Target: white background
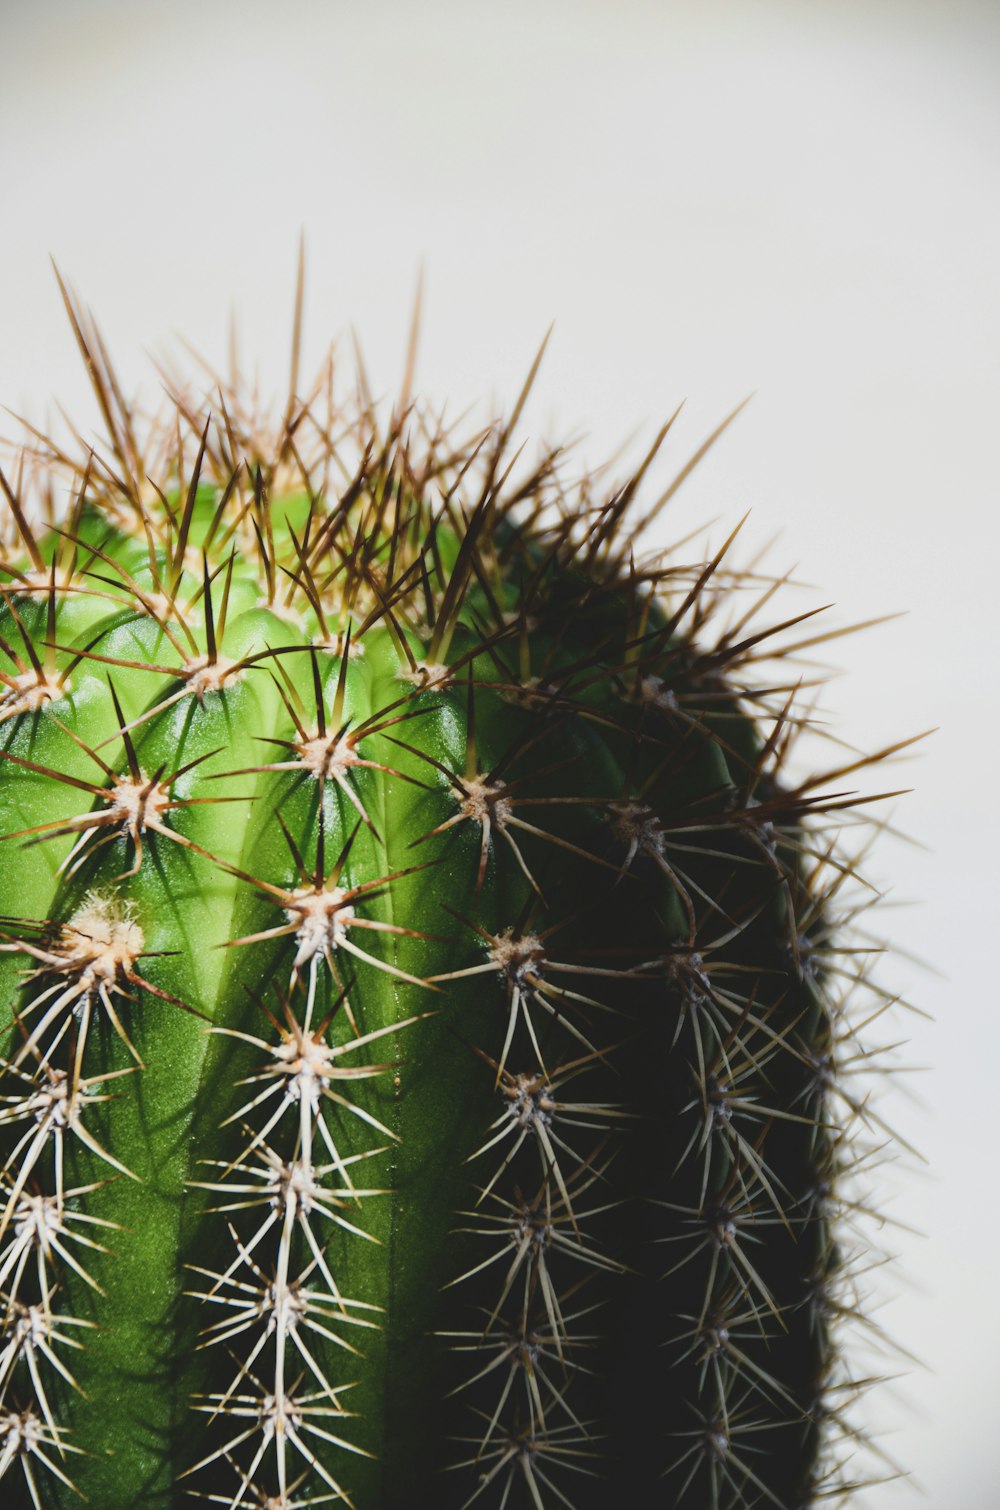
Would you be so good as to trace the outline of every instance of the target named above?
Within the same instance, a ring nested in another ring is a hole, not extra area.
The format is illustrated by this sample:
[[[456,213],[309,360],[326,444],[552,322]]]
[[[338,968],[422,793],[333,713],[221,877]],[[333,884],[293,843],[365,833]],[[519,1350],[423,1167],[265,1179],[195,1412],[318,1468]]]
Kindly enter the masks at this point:
[[[936,966],[940,977],[897,958],[883,975],[937,1020],[899,1015],[909,1060],[930,1067],[891,1095],[892,1117],[927,1156],[928,1171],[901,1174],[891,1213],[927,1234],[890,1236],[900,1257],[879,1318],[927,1364],[889,1392],[875,1413],[914,1479],[870,1492],[866,1506],[985,1510],[1000,1504],[995,1401],[1000,1397],[997,1136],[1000,1011],[991,954],[998,900],[997,682],[997,417],[1000,398],[1000,9],[974,5],[815,0],[811,3],[504,3],[173,2],[0,2],[0,400],[44,423],[56,395],[84,428],[97,425],[48,263],[50,253],[96,312],[129,387],[157,397],[143,347],[164,353],[179,332],[221,362],[232,309],[266,392],[283,384],[299,229],[309,250],[307,357],[320,361],[328,339],[358,329],[377,390],[397,386],[418,266],[427,275],[421,386],[438,400],[510,404],[549,321],[557,327],[525,425],[535,437],[586,430],[581,457],[595,463],[638,426],[641,443],[684,398],[687,402],[655,481],[668,479],[718,421],[751,391],[755,399],[676,498],[663,538],[715,517],[715,542],[752,506],[744,551],[781,532],[768,560],[814,587],[790,592],[789,613],[832,600],[831,627],[902,609],[909,615],[830,647],[829,661],[843,671],[823,696],[842,736],[867,749],[941,725],[885,785],[916,787],[893,805],[894,821],[928,848],[884,839],[868,872],[891,892],[880,931]]]

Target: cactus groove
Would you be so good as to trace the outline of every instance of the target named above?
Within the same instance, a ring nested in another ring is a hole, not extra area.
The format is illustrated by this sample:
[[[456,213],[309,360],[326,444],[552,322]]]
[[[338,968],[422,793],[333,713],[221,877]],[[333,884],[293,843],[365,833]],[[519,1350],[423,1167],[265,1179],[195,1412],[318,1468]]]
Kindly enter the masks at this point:
[[[335,400],[332,363],[303,397],[295,370],[283,421],[268,430],[235,377],[200,399],[177,387],[167,419],[147,424],[125,403],[97,331],[68,294],[65,301],[103,413],[108,448],[78,457],[37,434],[0,478],[7,509],[0,564],[0,1292],[0,1475],[4,1505],[111,1510],[201,1503],[278,1509],[343,1502],[362,1510],[636,1507],[799,1510],[851,1494],[857,1392],[839,1334],[855,1303],[852,1177],[886,1137],[855,1076],[867,1053],[856,1024],[883,1011],[856,920],[867,904],[854,865],[868,834],[856,775],[900,746],[864,758],[840,748],[827,770],[794,775],[800,652],[824,632],[772,614],[773,581],[686,546],[641,556],[636,535],[670,499],[638,503],[646,463],[621,487],[570,478],[558,449],[526,463],[507,422],[459,442],[441,417],[404,399],[384,421],[365,395]]]

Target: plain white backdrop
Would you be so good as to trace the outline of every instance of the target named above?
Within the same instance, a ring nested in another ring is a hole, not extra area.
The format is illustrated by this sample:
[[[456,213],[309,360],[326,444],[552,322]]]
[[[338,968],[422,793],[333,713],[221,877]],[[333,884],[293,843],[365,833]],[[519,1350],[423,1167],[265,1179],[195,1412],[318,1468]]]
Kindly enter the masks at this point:
[[[418,267],[427,281],[420,386],[438,401],[509,405],[548,325],[557,326],[524,427],[534,437],[586,432],[578,459],[596,462],[637,429],[640,445],[683,398],[687,403],[655,478],[666,481],[724,415],[751,391],[754,400],[674,499],[664,540],[711,518],[716,543],[750,507],[743,557],[774,535],[773,569],[798,565],[789,613],[831,601],[830,627],[907,609],[906,617],[831,645],[824,709],[845,739],[866,750],[941,725],[891,777],[915,792],[893,803],[893,820],[926,848],[884,838],[867,871],[888,893],[881,933],[937,967],[934,975],[898,954],[882,974],[936,1021],[899,1014],[907,1061],[928,1066],[891,1095],[891,1116],[929,1163],[893,1177],[891,1215],[927,1234],[888,1237],[902,1259],[883,1283],[881,1321],[925,1362],[872,1407],[912,1480],[870,1491],[870,1507],[988,1510],[1000,1504],[994,1411],[1000,1392],[997,1138],[1000,1013],[992,953],[999,899],[997,600],[1000,378],[1000,10],[989,5],[843,0],[658,3],[348,3],[344,0],[0,3],[0,401],[44,424],[57,397],[85,432],[98,424],[49,268],[50,254],[97,314],[127,385],[155,402],[158,382],[142,351],[177,352],[177,333],[221,363],[234,311],[246,362],[277,397],[285,380],[296,249],[301,230],[308,248],[307,360],[357,329],[377,391],[398,385]]]

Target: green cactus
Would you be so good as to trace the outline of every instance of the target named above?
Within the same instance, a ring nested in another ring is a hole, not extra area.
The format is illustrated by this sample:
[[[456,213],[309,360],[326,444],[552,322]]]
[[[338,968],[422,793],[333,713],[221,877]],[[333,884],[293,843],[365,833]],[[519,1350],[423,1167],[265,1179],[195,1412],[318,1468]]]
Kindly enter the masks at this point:
[[[787,758],[801,715],[790,655],[824,636],[766,620],[775,583],[686,546],[639,559],[634,539],[674,490],[643,512],[636,499],[646,465],[613,491],[587,476],[571,487],[557,449],[525,465],[511,437],[519,415],[460,443],[441,417],[403,400],[383,426],[367,397],[334,402],[331,366],[268,432],[234,380],[197,402],[178,390],[169,418],[145,429],[124,401],[95,328],[66,297],[111,444],[78,459],[35,433],[25,453],[42,484],[43,523],[17,470],[0,476],[9,514],[0,588],[0,990],[6,1011],[0,1078],[0,1469],[5,1507],[259,1506],[454,1507],[803,1507],[845,1491],[838,1442],[854,1445],[842,1402],[854,1392],[835,1324],[852,1303],[843,1175],[882,1140],[881,1124],[851,1082],[865,958],[851,929],[860,906],[844,832],[863,815],[848,790],[866,759],[843,753],[821,775],[793,778]]]

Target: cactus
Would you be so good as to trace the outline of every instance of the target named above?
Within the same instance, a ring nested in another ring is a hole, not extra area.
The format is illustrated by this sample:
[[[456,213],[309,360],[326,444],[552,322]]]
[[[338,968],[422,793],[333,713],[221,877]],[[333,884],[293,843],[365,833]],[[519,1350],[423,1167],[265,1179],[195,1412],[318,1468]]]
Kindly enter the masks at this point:
[[[638,502],[650,455],[622,487],[569,478],[559,449],[525,464],[513,438],[527,387],[509,420],[460,442],[442,417],[403,398],[384,421],[366,394],[335,401],[332,363],[302,398],[296,369],[281,421],[267,428],[235,376],[198,401],[174,384],[169,417],[146,425],[124,399],[95,326],[63,290],[108,432],[108,449],[75,455],[33,430],[18,467],[0,473],[7,511],[0,596],[0,990],[5,1010],[0,1083],[0,1475],[5,1507],[315,1506],[678,1507],[806,1506],[850,1492],[854,1394],[838,1322],[854,1308],[851,1176],[883,1143],[883,1126],[853,1077],[867,1057],[855,1029],[887,1004],[865,973],[864,901],[849,840],[866,814],[852,780],[872,760],[840,749],[827,771],[792,776],[801,676],[791,658],[825,634],[768,618],[775,581],[728,567],[730,540],[705,562],[691,543],[641,558],[634,543],[689,471],[651,505]]]

